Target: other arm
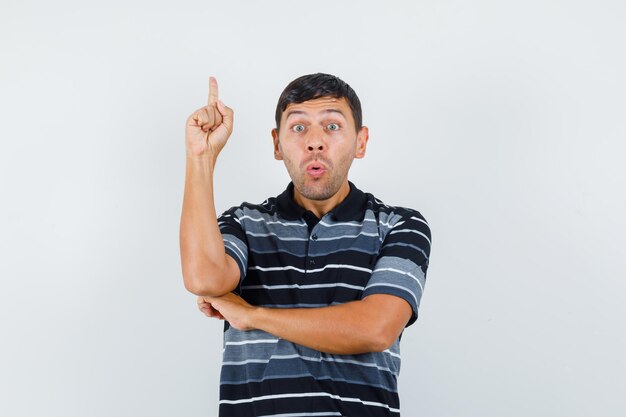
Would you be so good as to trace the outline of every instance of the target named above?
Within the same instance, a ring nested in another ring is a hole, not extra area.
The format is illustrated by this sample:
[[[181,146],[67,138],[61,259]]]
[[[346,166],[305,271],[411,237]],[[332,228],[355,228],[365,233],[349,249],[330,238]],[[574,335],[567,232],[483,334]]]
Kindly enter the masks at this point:
[[[259,329],[295,343],[320,351],[335,354],[355,354],[385,350],[395,342],[412,316],[412,307],[400,297],[384,294],[374,294],[361,300],[333,306],[316,308],[294,308],[290,309],[253,307],[234,294],[228,294],[222,297],[199,297],[199,308],[208,316],[226,319],[234,327],[240,330]]]

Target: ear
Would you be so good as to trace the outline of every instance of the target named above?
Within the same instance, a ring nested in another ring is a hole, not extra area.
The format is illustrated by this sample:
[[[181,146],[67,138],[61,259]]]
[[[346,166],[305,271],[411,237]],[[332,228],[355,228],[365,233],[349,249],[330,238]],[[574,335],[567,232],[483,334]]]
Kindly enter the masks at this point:
[[[369,132],[367,126],[362,126],[357,135],[357,141],[356,145],[355,158],[359,159],[364,157],[366,152],[366,148],[369,137]]]
[[[278,129],[274,128],[273,130],[272,128],[271,134],[273,139],[274,149],[274,158],[277,160],[282,160],[283,158],[279,143],[279,140]]]

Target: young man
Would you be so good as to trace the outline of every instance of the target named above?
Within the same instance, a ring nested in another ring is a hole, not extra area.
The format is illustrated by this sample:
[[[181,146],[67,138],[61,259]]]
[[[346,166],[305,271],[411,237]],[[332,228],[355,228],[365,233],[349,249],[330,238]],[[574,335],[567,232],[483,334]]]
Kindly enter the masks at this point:
[[[362,125],[360,101],[351,87],[335,76],[324,74],[310,74],[292,81],[281,94],[276,111],[276,127],[272,132],[275,158],[284,162],[292,181],[283,193],[260,204],[241,204],[217,218],[213,198],[213,168],[233,128],[233,112],[218,99],[217,82],[211,77],[208,105],[194,112],[186,122],[187,169],[180,238],[183,275],[186,288],[198,296],[198,307],[208,316],[226,320],[220,394],[220,416],[399,416],[397,381],[400,365],[399,343],[402,330],[415,321],[425,281],[430,249],[430,229],[418,211],[385,205],[370,194],[363,193],[347,180],[352,161],[365,155],[369,129]]]

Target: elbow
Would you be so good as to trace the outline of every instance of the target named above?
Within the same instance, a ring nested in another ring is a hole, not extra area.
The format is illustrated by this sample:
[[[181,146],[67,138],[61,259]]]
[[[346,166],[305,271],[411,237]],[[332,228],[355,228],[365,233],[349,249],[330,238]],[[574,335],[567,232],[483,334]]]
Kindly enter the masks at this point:
[[[229,291],[214,285],[209,284],[209,283],[193,281],[189,280],[185,280],[185,286],[186,290],[195,295],[199,296],[218,297],[227,294]]]
[[[182,274],[185,288],[190,292],[199,296],[209,296],[216,297],[224,295],[235,289],[239,280],[228,278],[234,274],[230,274],[224,263],[215,262],[205,257],[197,257],[195,258],[182,256]]]
[[[185,289],[189,292],[193,294],[198,296],[209,295],[207,292],[208,288],[201,282],[196,278],[191,276],[187,274],[183,276]]]
[[[383,326],[379,326],[379,328],[373,331],[370,331],[370,336],[368,342],[368,347],[370,352],[382,352],[390,348],[397,340],[398,336]]]
[[[229,293],[232,289],[227,288],[218,280],[213,279],[205,274],[193,274],[188,272],[183,274],[184,285],[187,291],[198,296],[205,296],[218,297]]]
[[[388,339],[384,339],[380,338],[382,339],[377,339],[370,341],[370,347],[369,351],[372,352],[382,352],[390,348],[393,344],[395,340],[393,341],[392,341]]]

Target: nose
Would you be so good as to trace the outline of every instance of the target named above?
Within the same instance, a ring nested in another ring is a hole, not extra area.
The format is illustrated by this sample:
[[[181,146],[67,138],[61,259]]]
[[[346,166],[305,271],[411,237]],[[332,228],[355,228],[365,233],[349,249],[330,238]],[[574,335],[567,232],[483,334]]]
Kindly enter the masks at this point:
[[[323,129],[318,130],[312,130],[308,136],[306,143],[307,150],[310,152],[318,151],[319,152],[324,150],[325,146],[324,133]]]

